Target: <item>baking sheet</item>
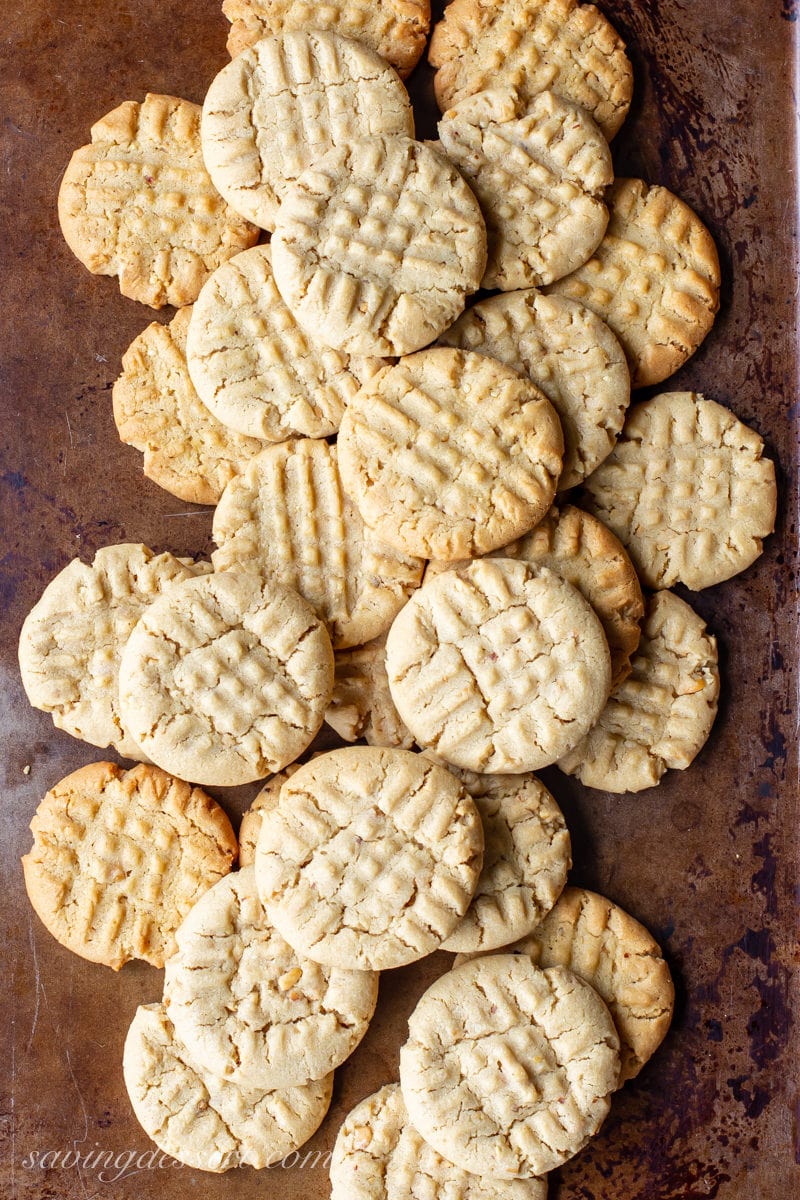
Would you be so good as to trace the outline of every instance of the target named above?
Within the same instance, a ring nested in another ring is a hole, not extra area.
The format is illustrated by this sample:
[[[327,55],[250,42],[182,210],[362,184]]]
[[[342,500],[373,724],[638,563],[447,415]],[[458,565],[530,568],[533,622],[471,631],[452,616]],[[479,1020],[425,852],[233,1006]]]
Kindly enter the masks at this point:
[[[795,0],[606,0],[602,5],[628,42],[637,77],[634,110],[613,146],[617,169],[673,188],[699,211],[715,235],[724,267],[723,305],[716,327],[699,353],[667,386],[703,390],[760,430],[779,465],[781,522],[763,557],[746,574],[691,599],[720,639],[723,679],[721,712],[709,743],[692,768],[635,797],[590,792],[553,770],[544,776],[564,807],[574,840],[574,881],[599,889],[641,919],[663,943],[679,993],[674,1026],[657,1058],[617,1096],[603,1131],[587,1150],[553,1177],[551,1198],[670,1200],[678,1197],[785,1198],[800,1191],[793,1116],[798,1062],[791,971],[797,943],[798,818],[796,737],[797,193],[792,75],[800,16]],[[324,1156],[346,1111],[362,1096],[395,1077],[406,1020],[419,994],[452,960],[442,953],[416,966],[384,974],[376,1019],[357,1054],[338,1072],[332,1113],[295,1166],[259,1173],[244,1168],[221,1178],[135,1158],[153,1149],[131,1114],[120,1070],[123,1039],[137,1004],[159,999],[163,973],[132,963],[118,974],[70,955],[44,931],[26,901],[18,859],[29,846],[28,823],[44,790],[69,771],[105,755],[54,730],[49,717],[28,707],[17,675],[16,646],[21,621],[50,578],[77,553],[89,558],[103,544],[127,539],[183,554],[210,550],[210,511],[177,501],[142,477],[140,454],[118,442],[111,414],[111,388],[123,350],[152,318],[151,311],[119,296],[116,280],[90,276],[70,254],[58,230],[54,206],[60,176],[72,150],[88,140],[89,124],[123,100],[162,90],[200,102],[208,82],[225,62],[226,23],[215,0],[20,0],[4,4],[0,78],[0,252],[3,256],[0,338],[2,533],[0,552],[3,904],[4,926],[0,1193],[16,1200],[187,1196],[321,1200],[329,1194]],[[410,81],[421,137],[436,131],[429,70],[421,66]],[[235,818],[258,788],[216,793]]]

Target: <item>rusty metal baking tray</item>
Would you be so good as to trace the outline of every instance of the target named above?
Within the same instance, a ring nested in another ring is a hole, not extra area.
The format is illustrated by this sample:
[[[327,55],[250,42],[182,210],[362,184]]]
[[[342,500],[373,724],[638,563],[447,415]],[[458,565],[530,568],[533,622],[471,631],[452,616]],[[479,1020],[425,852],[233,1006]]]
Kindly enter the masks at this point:
[[[797,949],[798,815],[796,715],[797,309],[798,290],[796,117],[792,89],[800,24],[797,0],[600,0],[629,45],[637,79],[633,111],[613,147],[618,171],[668,185],[693,205],[714,232],[725,272],[722,311],[704,347],[668,385],[706,391],[760,431],[779,466],[780,518],[763,556],[747,573],[691,599],[720,639],[723,680],[721,711],[708,745],[689,771],[670,774],[655,790],[622,798],[585,790],[556,771],[545,775],[567,813],[575,848],[574,880],[604,892],[640,918],[660,938],[677,981],[675,1025],[657,1057],[615,1099],[610,1117],[591,1147],[553,1176],[552,1200],[673,1200],[698,1197],[779,1200],[800,1194],[795,1119],[798,1039],[792,1016],[792,968]],[[0,289],[2,539],[0,543],[2,797],[3,994],[0,1194],[13,1200],[216,1197],[321,1200],[329,1194],[324,1158],[345,1111],[362,1096],[396,1076],[405,1021],[420,991],[451,961],[443,952],[414,967],[384,973],[377,1017],[360,1049],[338,1073],[332,1111],[298,1166],[214,1176],[134,1159],[152,1148],[131,1113],[119,1069],[125,1032],[137,1005],[160,997],[162,974],[141,963],[115,974],[69,954],[44,931],[26,901],[18,858],[29,846],[28,823],[41,796],[61,775],[104,754],[54,730],[48,716],[28,708],[17,673],[16,646],[20,624],[46,583],[71,557],[123,539],[190,554],[210,549],[210,511],[179,502],[144,478],[138,453],[119,444],[112,419],[110,391],[124,350],[153,314],[119,295],[115,279],[91,277],[71,255],[58,230],[55,207],[59,178],[72,150],[87,141],[89,124],[124,99],[162,91],[201,101],[208,82],[225,62],[226,23],[215,0],[11,0],[3,5],[0,87]],[[433,136],[436,116],[429,69],[423,64],[411,79],[420,136]],[[256,788],[219,796],[236,818]]]

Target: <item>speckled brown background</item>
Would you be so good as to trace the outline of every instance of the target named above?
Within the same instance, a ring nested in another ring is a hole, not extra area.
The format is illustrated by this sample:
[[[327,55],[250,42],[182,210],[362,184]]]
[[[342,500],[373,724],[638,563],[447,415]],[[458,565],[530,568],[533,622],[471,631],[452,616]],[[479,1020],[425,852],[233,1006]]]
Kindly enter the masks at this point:
[[[553,771],[545,776],[566,810],[575,845],[575,881],[603,890],[646,923],[661,940],[675,974],[679,999],[674,1027],[657,1058],[618,1096],[600,1137],[554,1179],[550,1197],[563,1200],[666,1200],[706,1197],[782,1200],[799,1193],[794,1112],[799,1043],[791,1019],[799,851],[795,722],[797,379],[797,200],[791,79],[800,12],[794,0],[603,0],[629,45],[637,76],[634,112],[613,147],[618,168],[673,187],[701,213],[717,238],[724,269],[723,309],[713,335],[670,386],[703,389],[760,430],[779,465],[781,522],[764,555],[747,574],[692,599],[720,639],[724,686],[720,716],[707,747],[687,774],[671,774],[657,790],[623,798],[588,792]],[[212,0],[6,0],[0,42],[0,249],[0,351],[2,527],[0,561],[3,898],[4,912],[0,1195],[16,1200],[217,1196],[322,1199],[329,1191],[322,1167],[210,1176],[182,1169],[102,1174],[96,1167],[32,1168],[31,1157],[48,1151],[143,1153],[151,1147],[132,1116],[120,1076],[121,1043],[137,1004],[159,998],[162,974],[138,963],[116,974],[73,957],[46,934],[26,902],[18,860],[29,844],[27,826],[42,793],[63,774],[103,754],[54,730],[49,717],[28,708],[18,677],[15,647],[22,619],[50,578],[72,557],[122,539],[187,553],[209,549],[210,512],[179,502],[143,478],[137,452],[118,443],[111,414],[111,387],[127,344],[152,318],[150,311],[119,296],[115,280],[92,277],[73,259],[58,231],[55,206],[59,178],[72,150],[87,140],[90,123],[123,100],[163,90],[201,102],[207,83],[225,62],[226,23]],[[451,959],[442,953],[414,968],[385,973],[376,1020],[358,1053],[338,1073],[332,1112],[308,1150],[328,1150],[347,1107],[397,1073],[397,1052],[414,999]],[[434,133],[429,71],[422,67],[411,80],[421,137]],[[234,816],[256,789],[221,796]]]

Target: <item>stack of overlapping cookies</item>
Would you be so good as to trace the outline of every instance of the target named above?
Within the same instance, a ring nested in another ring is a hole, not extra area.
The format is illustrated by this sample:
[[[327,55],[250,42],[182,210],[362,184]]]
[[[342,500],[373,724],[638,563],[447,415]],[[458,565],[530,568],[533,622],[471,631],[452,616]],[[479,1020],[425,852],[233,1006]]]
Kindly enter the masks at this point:
[[[431,17],[425,0],[329,3],[226,0],[232,59],[210,85],[202,110],[170,96],[125,103],[95,125],[64,175],[58,209],[67,242],[92,271],[119,275],[122,292],[148,304],[181,306],[169,325],[150,324],[127,351],[113,397],[120,437],[143,451],[145,473],[179,498],[214,506],[212,564],[193,563],[134,544],[105,547],[90,566],[73,561],[49,586],[23,627],[19,657],[28,697],[71,734],[140,761],[131,771],[96,763],[61,781],[41,803],[24,872],[31,900],[50,931],[76,952],[118,968],[133,955],[166,967],[163,1002],[138,1009],[126,1042],[124,1074],[138,1120],[163,1150],[207,1171],[275,1162],[315,1132],[331,1101],[332,1073],[364,1036],[376,1003],[378,974],[445,947],[460,958],[419,1000],[400,1059],[400,1077],[354,1109],[337,1136],[331,1173],[336,1200],[433,1195],[543,1197],[544,1175],[578,1151],[601,1125],[615,1088],[634,1075],[663,1039],[673,1009],[670,973],[651,935],[610,901],[567,884],[570,839],[557,802],[532,771],[554,764],[594,789],[638,792],[693,761],[712,729],[719,689],[716,641],[672,584],[706,588],[751,565],[775,519],[775,474],[758,435],[711,398],[668,391],[629,407],[631,388],[661,383],[695,351],[711,327],[720,297],[715,243],[694,212],[664,188],[614,176],[609,144],[632,98],[631,68],[618,35],[596,8],[569,0],[452,0],[430,43],[441,118],[438,143],[417,142],[405,78],[423,51]],[[224,812],[200,789],[268,778],[241,827],[239,850]],[[325,719],[345,741],[367,741],[298,763]],[[464,310],[479,287],[498,292]]]

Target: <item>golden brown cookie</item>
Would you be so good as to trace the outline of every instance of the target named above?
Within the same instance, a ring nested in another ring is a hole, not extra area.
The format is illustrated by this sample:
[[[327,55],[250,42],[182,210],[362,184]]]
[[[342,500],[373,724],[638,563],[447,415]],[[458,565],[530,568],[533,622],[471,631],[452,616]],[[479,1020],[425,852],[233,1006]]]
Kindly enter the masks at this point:
[[[414,122],[409,98],[397,74],[387,62],[366,45],[330,31],[305,28],[261,38],[220,71],[210,85],[203,104],[201,134],[204,159],[213,182],[234,209],[264,229],[273,230],[277,215],[288,189],[309,166],[334,147],[346,147],[360,138],[414,134]]]
[[[233,57],[266,35],[277,35],[285,31],[311,29],[329,30],[363,43],[389,62],[404,79],[410,74],[424,50],[431,19],[430,0],[383,0],[378,4],[371,0],[246,0],[223,0],[222,11],[232,24],[226,47]]]
[[[564,434],[565,447],[563,468],[558,483],[559,492],[577,485],[609,455],[620,433],[630,400],[630,376],[623,348],[608,326],[593,311],[567,298],[530,289],[491,297],[469,308],[439,339],[439,343],[491,356],[530,378],[556,408]]]
[[[587,111],[610,140],[624,121],[633,93],[633,72],[623,42],[604,15],[593,5],[570,0],[454,0],[446,7],[443,19],[433,28],[428,60],[437,70],[434,83],[436,97],[442,112],[467,96],[495,86],[517,87],[528,100],[548,88]]]
[[[175,585],[145,612],[127,642],[120,666],[120,709],[133,738],[158,765],[201,783],[222,786],[251,782],[283,768],[303,752],[319,729],[333,689],[333,653],[327,631],[306,601],[290,589],[266,582],[253,571],[230,570]]]
[[[774,528],[777,498],[774,463],[765,456],[763,439],[724,406],[691,392],[663,393],[632,408],[616,448],[586,484],[586,505],[613,530],[627,549],[646,587],[667,588],[678,582],[697,590],[719,583],[746,569],[762,552],[762,541]]]
[[[640,179],[617,179],[607,194],[610,217],[607,233],[590,260],[570,275],[550,286],[550,291],[574,299],[592,310],[608,324],[627,353],[634,388],[657,384],[676,371],[695,352],[711,328],[719,307],[720,273],[718,253],[710,233],[690,207],[664,187],[650,186]]]
[[[602,193],[614,179],[611,155],[605,138],[588,113],[548,90],[525,102],[513,88],[496,88],[468,96],[444,113],[438,127],[442,149],[464,177],[478,198],[487,228],[488,260],[481,287],[507,292],[557,281],[586,262],[602,239],[609,220]]]
[[[413,736],[403,723],[392,701],[386,670],[386,634],[364,645],[336,652],[333,696],[324,720],[348,743],[364,738],[369,745],[410,749],[414,741]]]
[[[462,176],[441,154],[409,137],[380,137],[342,145],[316,161],[284,194],[271,245],[275,279],[289,309],[308,334],[347,353],[370,356],[406,355],[430,343],[461,313],[467,297],[478,288],[486,265],[486,230],[478,203]]]
[[[669,591],[662,591],[649,598],[639,646],[631,662],[631,673],[613,692],[593,728],[583,740],[557,763],[567,774],[576,775],[587,786],[615,793],[639,791],[657,784],[668,768],[685,770],[704,746],[716,716],[720,684],[716,640],[707,631],[704,621],[684,601]]]
[[[153,766],[141,764],[127,771],[110,762],[87,764],[63,779],[44,795],[31,822],[34,844],[22,860],[28,897],[47,929],[60,943],[82,957],[119,969],[132,958],[142,959],[159,968],[176,949],[175,930],[201,895],[229,871],[237,853],[237,842],[227,816],[211,797]]]
[[[568,887],[562,893],[552,910],[530,935],[505,948],[505,952],[526,955],[539,967],[564,966],[593,986],[609,1008],[620,1039],[621,1068],[620,1085],[636,1076],[661,1043],[670,1025],[674,1003],[674,984],[660,948],[646,928],[612,901],[585,889]],[[456,967],[468,959],[456,958]]]
[[[205,279],[221,262],[256,242],[259,231],[229,207],[212,183],[200,152],[200,107],[180,98],[148,94],[143,103],[128,100],[91,126],[91,143],[74,152],[62,179],[58,199],[58,213],[63,235],[74,254],[95,274],[118,275],[121,293],[158,309],[166,304],[183,305],[194,302]]]
[[[153,322],[135,339],[123,356],[122,371],[113,388],[113,415],[121,439],[144,453],[143,473],[168,492],[189,503],[216,505],[226,484],[265,446],[260,438],[241,436],[218,421],[197,394],[187,370],[186,355],[187,333],[193,308],[188,305],[177,312],[168,326]]]
[[[446,561],[482,554],[528,531],[540,520],[552,502],[561,465],[564,440],[554,408],[536,386],[496,360],[475,353],[440,347],[424,350],[380,371],[354,398],[343,418],[338,444],[342,480],[367,525],[403,552]]]
[[[256,569],[266,579],[298,591],[326,623],[336,649],[362,643],[384,632],[422,578],[423,560],[396,551],[365,525],[341,486],[336,447],[320,440],[294,439],[266,449],[230,484],[215,512],[212,534],[219,548],[212,554],[215,570]]]

